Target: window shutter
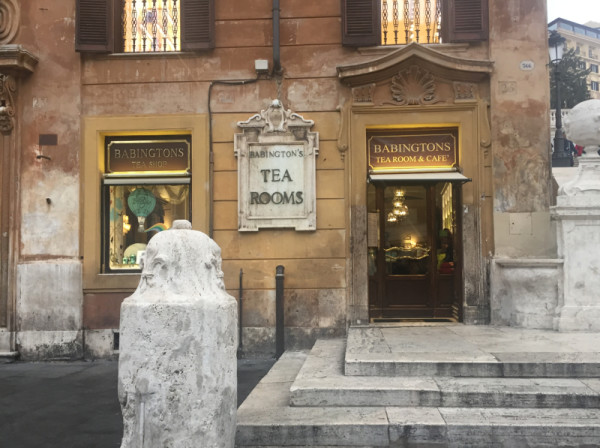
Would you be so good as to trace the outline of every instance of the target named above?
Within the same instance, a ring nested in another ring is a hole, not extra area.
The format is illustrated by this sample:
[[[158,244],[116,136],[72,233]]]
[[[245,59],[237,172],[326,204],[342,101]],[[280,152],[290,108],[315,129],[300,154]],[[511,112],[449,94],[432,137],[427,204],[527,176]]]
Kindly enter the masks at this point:
[[[380,0],[342,0],[342,44],[348,46],[372,46],[381,44],[381,23]]]
[[[214,0],[181,0],[181,30],[182,50],[187,51],[191,51],[214,48],[215,44],[215,15]]]
[[[114,0],[77,0],[76,7],[76,40],[75,47],[76,51],[85,52],[112,52],[114,48],[114,30],[113,26],[114,22]]]
[[[443,42],[459,42],[480,41],[488,39],[488,0],[447,0],[443,2],[443,17],[444,23],[442,27]]]

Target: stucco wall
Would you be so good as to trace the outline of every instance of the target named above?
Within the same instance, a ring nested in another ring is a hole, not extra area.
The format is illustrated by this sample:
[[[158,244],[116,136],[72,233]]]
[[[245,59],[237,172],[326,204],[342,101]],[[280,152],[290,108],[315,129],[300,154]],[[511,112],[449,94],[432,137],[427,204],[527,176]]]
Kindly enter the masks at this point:
[[[339,87],[335,66],[348,58],[348,51],[341,47],[341,25],[339,1],[283,3],[281,13],[281,57],[284,74],[280,84],[274,79],[265,79],[243,86],[214,85],[211,92],[213,171],[211,187],[213,238],[221,246],[226,287],[236,297],[239,289],[239,271],[243,270],[243,306],[244,346],[250,352],[272,353],[274,349],[274,307],[275,267],[285,265],[286,330],[288,347],[308,346],[319,335],[340,335],[346,331],[346,260],[347,256],[344,161],[336,146],[339,130]],[[87,117],[120,116],[125,124],[128,116],[155,114],[204,114],[208,112],[208,92],[211,81],[255,78],[254,59],[272,59],[272,1],[262,0],[249,5],[233,1],[217,2],[216,49],[202,53],[153,56],[128,55],[124,56],[82,55],[82,114]],[[233,148],[233,134],[240,131],[235,124],[266,108],[278,96],[284,106],[315,122],[312,131],[319,132],[320,148],[316,171],[317,197],[317,230],[313,232],[295,232],[291,230],[262,230],[256,233],[241,234],[237,230],[237,163]],[[118,308],[123,292],[106,307],[97,307],[98,301],[108,296],[94,291],[85,295],[85,327],[98,329],[98,320],[90,309],[102,309],[103,326],[117,328]],[[193,189],[204,188],[192,180]],[[192,221],[197,218],[193,209]]]
[[[20,130],[18,150],[21,156],[19,209],[20,225],[16,291],[17,345],[24,358],[72,357],[81,355],[81,264],[79,258],[79,207],[80,85],[80,58],[74,51],[75,3],[70,1],[49,3],[41,0],[20,2],[21,22],[15,42],[40,59],[35,72],[20,81],[17,92],[18,106],[16,119]],[[40,134],[56,134],[58,145],[42,147],[38,146]]]
[[[551,225],[548,211],[552,193],[549,161],[550,142],[548,136],[549,122],[548,109],[549,97],[547,41],[546,4],[544,0],[511,0],[504,2],[490,2],[490,58],[495,61],[495,68],[491,81],[491,114],[493,141],[492,147],[493,155],[495,250],[496,256],[521,257],[551,256],[556,254],[555,231]]]

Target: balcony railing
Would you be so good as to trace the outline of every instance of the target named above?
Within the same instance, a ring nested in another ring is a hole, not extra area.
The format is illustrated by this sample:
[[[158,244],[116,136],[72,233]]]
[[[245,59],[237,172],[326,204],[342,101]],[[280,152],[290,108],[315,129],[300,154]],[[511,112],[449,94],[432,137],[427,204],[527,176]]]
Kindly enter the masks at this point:
[[[407,44],[412,42],[423,43],[440,43],[441,9],[441,0],[381,0],[382,45],[398,45]]]
[[[180,51],[181,44],[180,39],[179,12],[180,0],[125,0],[122,15],[123,30],[124,52],[151,52]]]

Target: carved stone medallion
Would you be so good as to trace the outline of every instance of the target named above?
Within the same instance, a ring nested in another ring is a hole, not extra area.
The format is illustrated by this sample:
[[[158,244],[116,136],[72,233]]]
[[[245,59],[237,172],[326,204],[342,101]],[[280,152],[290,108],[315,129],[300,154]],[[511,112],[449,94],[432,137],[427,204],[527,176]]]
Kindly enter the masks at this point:
[[[6,134],[12,132],[14,125],[13,121],[14,113],[13,105],[14,105],[13,95],[16,90],[16,81],[12,76],[0,74],[0,132]]]
[[[373,96],[375,89],[375,84],[371,83],[363,86],[354,87],[352,90],[353,98],[355,103],[373,103]]]
[[[454,82],[453,86],[455,94],[455,100],[461,101],[474,100],[476,99],[476,85],[471,83],[459,82]]]
[[[400,71],[397,75],[393,77],[391,88],[392,98],[400,105],[423,105],[434,104],[441,101],[436,94],[436,86],[434,77],[430,72],[414,65],[407,69]]]

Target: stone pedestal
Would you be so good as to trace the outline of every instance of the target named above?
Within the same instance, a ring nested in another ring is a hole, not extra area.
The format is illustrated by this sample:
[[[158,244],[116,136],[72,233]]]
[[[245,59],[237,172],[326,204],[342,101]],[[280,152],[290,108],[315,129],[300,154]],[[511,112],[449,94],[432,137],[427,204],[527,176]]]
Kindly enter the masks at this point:
[[[188,221],[175,221],[172,229],[158,234],[150,242],[147,247],[140,283],[136,291],[123,302],[121,310],[119,375],[119,398],[123,412],[124,430],[122,448],[166,447],[188,448],[197,447],[233,447],[235,438],[237,389],[237,307],[235,299],[226,293],[222,278],[220,250],[214,241],[200,232],[190,230],[191,226]]]
[[[553,327],[560,331],[585,330],[600,331],[600,157],[595,155],[580,158],[579,170],[575,179],[560,189],[556,205],[553,209],[553,219],[557,220],[558,252],[559,257],[564,259],[562,273],[559,278],[559,300]],[[596,153],[588,147],[585,151]]]
[[[557,220],[558,252],[559,257],[564,259],[564,266],[559,279],[559,298],[553,327],[560,331],[600,331],[600,158],[597,145],[600,140],[600,100],[591,100],[579,104],[572,110],[567,123],[567,135],[576,143],[585,147],[586,155],[580,158],[578,171],[574,179],[560,188],[557,200],[557,204],[552,210],[553,219]]]

